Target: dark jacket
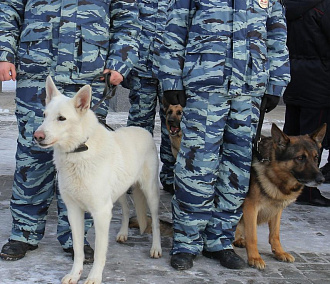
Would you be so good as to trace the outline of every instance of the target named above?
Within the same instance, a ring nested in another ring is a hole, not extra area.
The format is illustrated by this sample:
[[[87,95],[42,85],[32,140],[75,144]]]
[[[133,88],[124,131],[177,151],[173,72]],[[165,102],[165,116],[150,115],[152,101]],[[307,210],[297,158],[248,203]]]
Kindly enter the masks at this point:
[[[291,80],[284,94],[284,103],[304,107],[319,108],[330,107],[330,0],[284,0],[286,8],[287,27],[288,31],[287,45],[289,49],[290,64],[291,72]]]

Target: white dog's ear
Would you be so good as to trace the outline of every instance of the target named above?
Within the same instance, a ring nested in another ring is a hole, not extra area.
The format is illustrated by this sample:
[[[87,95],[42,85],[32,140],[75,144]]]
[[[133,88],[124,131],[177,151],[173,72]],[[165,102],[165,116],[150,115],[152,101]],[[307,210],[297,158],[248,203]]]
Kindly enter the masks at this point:
[[[46,105],[50,102],[52,98],[58,95],[60,95],[60,93],[56,87],[50,75],[48,75],[46,81]]]
[[[81,112],[85,111],[90,108],[91,96],[91,88],[89,85],[85,85],[79,90],[73,99],[74,99],[74,104],[76,109],[80,110]]]

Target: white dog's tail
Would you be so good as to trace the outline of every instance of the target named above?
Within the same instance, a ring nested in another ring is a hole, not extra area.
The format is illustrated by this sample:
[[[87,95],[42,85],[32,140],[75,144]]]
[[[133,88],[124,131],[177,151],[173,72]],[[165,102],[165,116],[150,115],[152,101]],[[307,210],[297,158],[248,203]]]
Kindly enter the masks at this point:
[[[145,196],[140,188],[141,187],[137,184],[136,184],[132,193],[135,206],[135,207],[137,218],[139,225],[140,230],[140,234],[143,234],[147,226],[147,202]]]

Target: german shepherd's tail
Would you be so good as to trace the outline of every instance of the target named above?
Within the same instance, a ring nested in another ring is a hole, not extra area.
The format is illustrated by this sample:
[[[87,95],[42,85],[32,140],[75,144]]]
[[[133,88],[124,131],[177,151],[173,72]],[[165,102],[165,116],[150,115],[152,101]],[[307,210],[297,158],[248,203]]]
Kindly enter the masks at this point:
[[[137,217],[138,224],[140,229],[140,234],[144,233],[147,227],[147,202],[145,196],[142,191],[139,185],[135,185],[133,192],[132,192],[135,209]]]

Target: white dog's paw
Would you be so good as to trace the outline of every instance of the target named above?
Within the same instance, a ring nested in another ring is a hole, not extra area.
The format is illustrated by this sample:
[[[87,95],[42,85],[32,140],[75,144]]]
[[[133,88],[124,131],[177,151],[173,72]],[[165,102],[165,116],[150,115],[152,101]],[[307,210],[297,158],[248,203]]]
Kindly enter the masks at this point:
[[[77,284],[80,278],[80,275],[76,275],[68,274],[62,278],[61,283],[64,284]]]
[[[153,246],[150,251],[150,257],[153,258],[160,258],[162,255],[162,251],[161,247],[155,247]]]
[[[89,278],[83,283],[86,284],[101,284],[102,280],[100,277],[100,279],[98,278]]]
[[[128,233],[124,233],[120,231],[117,235],[116,240],[117,242],[122,243],[126,242],[128,237]]]

